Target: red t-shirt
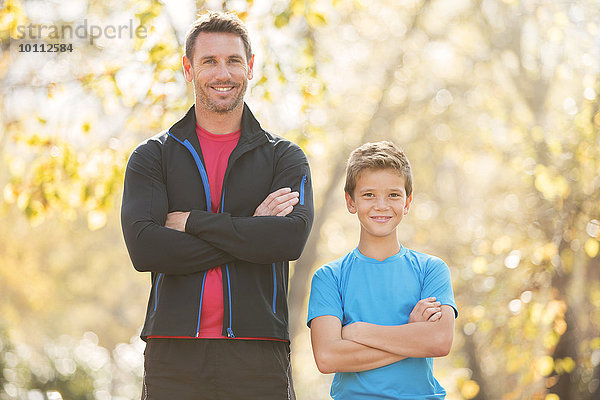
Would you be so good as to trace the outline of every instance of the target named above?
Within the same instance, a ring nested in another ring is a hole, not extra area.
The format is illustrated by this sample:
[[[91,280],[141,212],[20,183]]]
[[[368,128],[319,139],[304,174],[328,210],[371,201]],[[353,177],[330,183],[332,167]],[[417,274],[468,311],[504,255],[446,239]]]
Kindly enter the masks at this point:
[[[240,136],[240,130],[232,133],[219,135],[210,133],[196,124],[196,130],[202,151],[206,171],[208,176],[211,198],[211,210],[214,214],[219,212],[223,181],[230,154],[236,146]],[[207,271],[204,283],[200,324],[196,337],[203,338],[223,338],[222,332],[224,307],[223,300],[223,285],[221,267],[216,267]]]

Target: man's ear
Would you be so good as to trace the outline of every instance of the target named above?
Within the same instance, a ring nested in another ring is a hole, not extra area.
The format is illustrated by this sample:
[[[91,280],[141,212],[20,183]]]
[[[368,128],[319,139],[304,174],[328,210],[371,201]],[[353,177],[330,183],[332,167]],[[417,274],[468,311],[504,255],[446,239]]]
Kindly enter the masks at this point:
[[[352,198],[347,192],[345,192],[345,196],[346,204],[348,210],[351,214],[355,214],[357,212],[354,200]]]
[[[412,201],[413,198],[412,193],[411,194],[406,201],[403,211],[403,215],[407,215],[409,211]]]
[[[247,79],[250,80],[253,78],[253,70],[254,58],[254,54],[253,54],[248,62],[248,75]]]
[[[182,58],[182,63],[184,75],[185,79],[189,82],[193,82],[193,68],[191,62],[188,57],[184,55]]]

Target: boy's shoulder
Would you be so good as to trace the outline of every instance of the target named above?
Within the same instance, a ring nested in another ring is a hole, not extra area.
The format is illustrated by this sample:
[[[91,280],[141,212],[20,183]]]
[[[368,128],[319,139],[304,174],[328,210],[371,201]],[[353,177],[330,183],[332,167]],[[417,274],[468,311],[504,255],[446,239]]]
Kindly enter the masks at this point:
[[[448,274],[450,270],[447,264],[440,257],[418,251],[408,249],[406,253],[407,259],[415,270],[422,276],[429,276],[430,274],[437,275],[441,274],[443,275]]]
[[[445,264],[445,262],[439,257],[433,255],[418,251],[410,249],[407,248],[406,252],[409,257],[421,263],[440,263]]]
[[[315,274],[322,273],[332,273],[336,275],[340,275],[339,274],[345,265],[346,266],[354,257],[354,249],[343,256],[339,258],[329,262],[318,268]]]

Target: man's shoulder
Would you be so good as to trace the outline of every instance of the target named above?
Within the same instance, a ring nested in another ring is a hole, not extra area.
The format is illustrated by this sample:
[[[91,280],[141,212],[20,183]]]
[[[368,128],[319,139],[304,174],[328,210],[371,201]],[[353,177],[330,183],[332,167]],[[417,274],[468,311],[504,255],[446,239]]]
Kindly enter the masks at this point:
[[[287,155],[294,154],[301,155],[305,157],[305,153],[299,145],[289,139],[271,132],[263,129],[263,131],[268,140],[268,144],[274,148],[275,153],[282,155]]]
[[[165,143],[168,137],[168,131],[166,130],[155,134],[155,135],[145,139],[136,146],[134,150],[134,153],[139,151],[146,152],[156,151],[160,149]]]

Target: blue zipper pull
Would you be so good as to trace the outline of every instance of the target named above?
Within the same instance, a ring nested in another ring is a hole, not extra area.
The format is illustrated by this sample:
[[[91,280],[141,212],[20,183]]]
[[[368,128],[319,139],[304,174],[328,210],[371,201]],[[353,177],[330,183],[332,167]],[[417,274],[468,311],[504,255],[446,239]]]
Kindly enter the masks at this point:
[[[307,181],[307,176],[305,175],[303,175],[300,186],[299,200],[299,204],[302,205],[304,205],[304,186]]]
[[[235,338],[235,336],[232,329],[229,326],[227,329],[227,333],[229,338]]]

